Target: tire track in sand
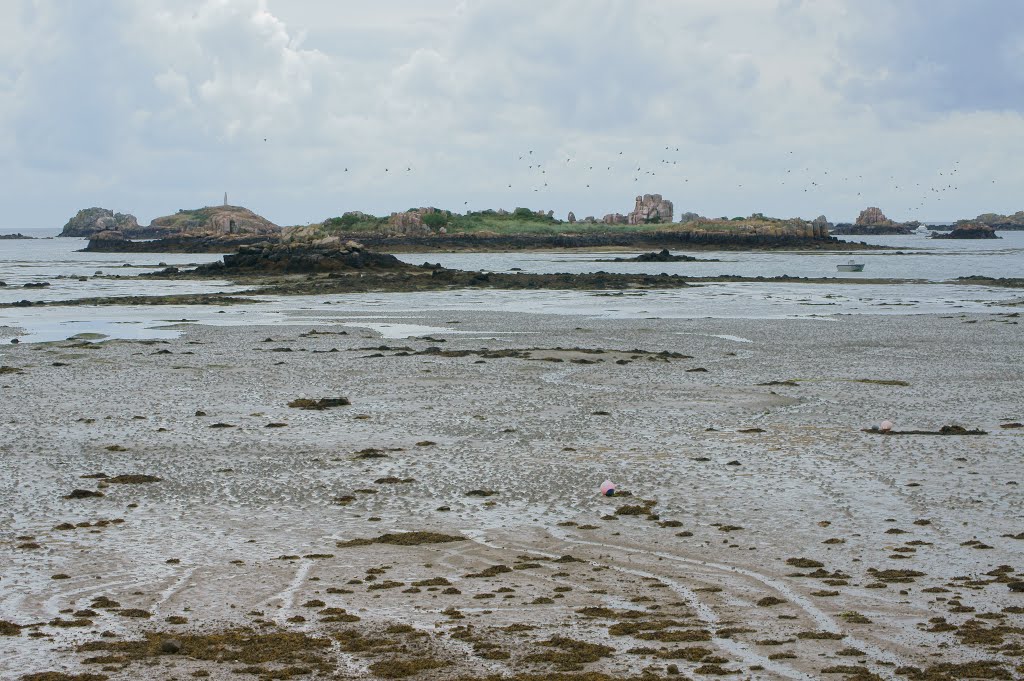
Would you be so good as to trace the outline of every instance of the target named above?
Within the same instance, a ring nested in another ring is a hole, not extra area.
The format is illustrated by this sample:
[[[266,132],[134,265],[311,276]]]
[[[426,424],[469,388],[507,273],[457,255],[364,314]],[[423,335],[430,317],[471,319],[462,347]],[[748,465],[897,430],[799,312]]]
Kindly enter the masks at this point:
[[[568,533],[548,527],[550,536],[570,544],[630,552],[682,564],[714,569],[727,574],[739,575],[755,581],[789,599],[824,631],[845,634],[845,641],[880,660],[899,666],[909,664],[900,656],[853,636],[846,632],[828,615],[803,596],[795,592],[779,580],[749,569],[720,563],[690,559],[667,553],[573,538]],[[591,565],[602,566],[621,573],[643,578],[654,578],[664,582],[693,608],[699,619],[714,630],[721,619],[716,612],[699,598],[695,592],[679,582],[666,576],[608,563],[588,560]],[[746,644],[732,639],[715,637],[714,643],[739,658],[747,665],[760,665],[766,670],[787,678],[810,680],[818,677],[769,659]],[[488,540],[481,530],[464,530],[464,534],[473,541],[487,547],[500,550],[515,549],[541,556],[556,558],[560,555],[534,549],[524,544],[501,546]],[[872,670],[884,678],[895,679],[890,670],[883,667]]]
[[[749,569],[725,564],[686,558],[679,555],[571,538],[567,533],[551,528],[548,532],[554,537],[572,544],[627,551],[682,564],[714,569],[725,573],[738,574],[758,582],[764,586],[779,593],[802,610],[824,631],[844,634],[847,642],[881,660],[903,667],[908,664],[902,657],[851,635],[845,631],[826,613],[813,604],[809,599],[797,593],[779,580]],[[881,676],[896,678],[884,668],[872,670]],[[695,601],[699,602],[695,593],[678,583],[679,587],[690,594]],[[652,574],[652,576],[672,585],[670,578]],[[700,604],[717,620],[717,615],[705,604]],[[630,569],[609,567],[631,573]],[[690,598],[673,587],[672,588],[685,597]],[[700,614],[700,609],[695,607]]]

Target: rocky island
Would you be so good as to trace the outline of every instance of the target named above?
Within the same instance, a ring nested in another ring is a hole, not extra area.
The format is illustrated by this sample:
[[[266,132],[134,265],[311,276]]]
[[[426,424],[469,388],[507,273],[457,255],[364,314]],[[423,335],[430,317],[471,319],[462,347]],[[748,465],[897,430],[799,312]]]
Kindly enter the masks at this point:
[[[952,231],[944,233],[933,232],[931,238],[938,239],[999,239],[993,228],[985,224],[969,222],[959,222]]]
[[[65,228],[64,235],[88,235],[90,240],[86,250],[110,252],[149,252],[230,253],[242,246],[253,246],[268,241],[306,244],[328,238],[360,242],[379,251],[487,251],[576,248],[799,249],[847,250],[866,247],[838,240],[829,235],[829,224],[823,216],[813,221],[773,218],[757,213],[745,218],[708,218],[687,212],[675,223],[673,203],[658,194],[637,195],[633,211],[626,214],[610,213],[599,220],[591,215],[579,221],[571,211],[565,221],[554,218],[554,212],[525,208],[473,211],[462,214],[434,207],[415,208],[380,217],[353,210],[313,225],[281,228],[247,209],[229,205],[184,211],[154,220],[148,227],[138,227],[134,218],[99,209],[82,210]]]
[[[293,237],[287,242],[265,242],[240,247],[237,253],[224,256],[222,260],[187,270],[171,267],[141,277],[161,279],[202,278],[227,278],[241,284],[256,284],[264,294],[298,295],[370,292],[400,292],[474,288],[489,288],[513,290],[559,289],[608,290],[684,288],[692,285],[678,275],[623,274],[602,272],[578,274],[558,274],[504,273],[456,270],[427,262],[417,265],[404,262],[392,255],[371,251],[359,243],[331,237],[314,240],[301,240]]]
[[[451,269],[427,262],[417,265],[400,260],[392,255],[372,251],[359,242],[331,237],[314,238],[307,233],[299,234],[292,232],[284,239],[241,246],[237,253],[225,255],[222,260],[189,269],[174,267],[139,276],[154,279],[227,279],[239,285],[256,286],[249,293],[268,295],[331,295],[348,293],[437,291],[476,288],[511,290],[561,290],[616,291],[684,288],[713,282],[774,281],[781,283],[830,283],[831,279],[782,276],[766,278],[731,275],[691,276],[664,273],[658,274],[604,272],[539,274],[519,271],[499,272]],[[150,304],[183,304],[188,302],[232,304],[239,301],[238,297],[202,294],[198,296],[177,296],[147,299]],[[688,256],[674,256],[666,250],[617,261],[650,262],[690,262],[698,259]],[[80,304],[98,305],[116,303],[119,299],[90,298],[76,301]]]
[[[65,225],[59,237],[86,237],[90,239],[86,251],[121,252],[209,252],[230,251],[241,245],[281,235],[281,228],[250,210],[239,206],[223,205],[189,210],[183,209],[172,215],[156,218],[146,227],[140,226],[133,215],[116,213],[108,209],[92,208],[81,210]]]
[[[869,207],[861,211],[854,223],[839,223],[831,230],[831,234],[854,235],[902,235],[911,234],[922,223],[916,222],[910,222],[902,223],[891,220],[877,207]]]
[[[146,238],[134,215],[118,213],[111,209],[94,207],[79,210],[64,226],[58,237],[82,237],[89,238],[100,232],[113,230],[139,238]]]
[[[343,242],[336,237],[328,237],[314,242],[304,243],[295,242],[285,243],[266,241],[258,244],[241,246],[235,254],[224,255],[223,260],[198,267],[196,272],[203,275],[248,274],[302,274],[336,272],[352,270],[407,270],[416,268],[391,255],[369,251],[354,241]]]
[[[971,220],[962,220],[958,221],[957,225],[971,223],[976,223],[988,226],[998,231],[1017,231],[1024,230],[1024,211],[1019,211],[1010,215],[1004,215],[993,213],[984,213]]]
[[[386,251],[482,251],[605,247],[628,248],[749,249],[846,249],[863,247],[838,240],[829,235],[827,221],[771,218],[757,212],[746,218],[707,218],[691,213],[683,214],[681,222],[673,222],[674,204],[658,194],[636,196],[634,210],[627,214],[613,213],[598,219],[591,215],[579,221],[571,211],[566,221],[555,219],[552,212],[525,208],[473,211],[461,214],[433,207],[418,208],[384,217],[371,216],[360,212],[348,212],[315,225],[285,229],[281,240],[318,238],[336,236],[344,240],[357,240],[369,246]]]
[[[654,262],[717,262],[717,259],[700,259],[692,256],[684,255],[674,255],[667,249],[662,249],[661,251],[645,253],[631,258],[625,258],[619,257],[606,260],[600,260],[597,262],[637,262],[641,263]]]

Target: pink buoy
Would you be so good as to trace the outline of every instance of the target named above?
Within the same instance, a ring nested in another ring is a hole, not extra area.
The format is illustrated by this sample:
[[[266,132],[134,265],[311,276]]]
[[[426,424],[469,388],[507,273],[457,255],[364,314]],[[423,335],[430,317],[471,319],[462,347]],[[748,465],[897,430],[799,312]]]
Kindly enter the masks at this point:
[[[602,495],[607,496],[614,496],[616,489],[616,485],[609,480],[605,480],[600,487],[600,491]]]
[[[879,431],[886,433],[890,432],[892,429],[894,424],[890,420],[885,420],[880,423],[879,427]]]

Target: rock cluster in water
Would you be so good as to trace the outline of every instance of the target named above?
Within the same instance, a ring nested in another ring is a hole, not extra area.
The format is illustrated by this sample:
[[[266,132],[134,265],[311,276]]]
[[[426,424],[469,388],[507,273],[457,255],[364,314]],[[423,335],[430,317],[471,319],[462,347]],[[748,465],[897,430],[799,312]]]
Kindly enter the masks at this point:
[[[915,228],[922,223],[916,222],[899,223],[890,219],[877,207],[869,207],[862,210],[853,224],[843,223],[835,225],[830,231],[834,234],[873,235],[911,234]]]
[[[947,233],[933,233],[932,238],[939,239],[995,239],[999,238],[992,227],[979,223],[958,223],[956,227],[951,231]]]
[[[980,215],[972,220],[964,220],[958,221],[957,225],[975,223],[986,225],[998,231],[1007,231],[1024,230],[1024,211],[1019,211],[1013,214],[1006,215],[991,213],[985,213]]]
[[[114,230],[122,232],[136,232],[140,227],[135,216],[130,214],[117,213],[110,209],[93,207],[79,210],[64,226],[59,236],[64,237],[90,237],[99,232],[110,230]]]
[[[634,257],[628,258],[617,257],[611,260],[611,262],[695,262],[700,260],[696,257],[685,255],[673,255],[667,248],[660,251],[645,253]]]
[[[223,256],[223,261],[200,266],[195,272],[203,274],[220,272],[243,273],[281,273],[285,274],[334,272],[347,270],[376,269],[401,270],[415,268],[391,255],[369,251],[360,244],[353,241],[343,241],[337,237],[327,237],[316,241],[283,243],[279,242],[265,242],[258,244],[241,246],[237,253]]]
[[[889,226],[896,224],[892,220],[888,219],[879,207],[868,207],[860,212],[854,224],[858,226],[876,226],[880,225]]]
[[[59,236],[96,238],[107,241],[123,241],[127,239],[229,237],[273,236],[281,233],[281,228],[244,207],[225,205],[188,210],[180,210],[175,214],[154,219],[148,226],[141,227],[133,215],[116,213],[108,209],[92,208],[81,210],[66,224]]]

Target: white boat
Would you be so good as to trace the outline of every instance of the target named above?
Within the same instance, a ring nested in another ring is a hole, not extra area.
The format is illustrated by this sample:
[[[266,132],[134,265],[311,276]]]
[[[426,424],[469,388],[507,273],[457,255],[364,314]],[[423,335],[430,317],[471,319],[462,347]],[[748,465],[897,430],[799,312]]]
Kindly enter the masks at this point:
[[[860,272],[864,270],[865,265],[862,263],[857,263],[853,260],[851,260],[845,264],[837,264],[837,270],[843,272]]]

